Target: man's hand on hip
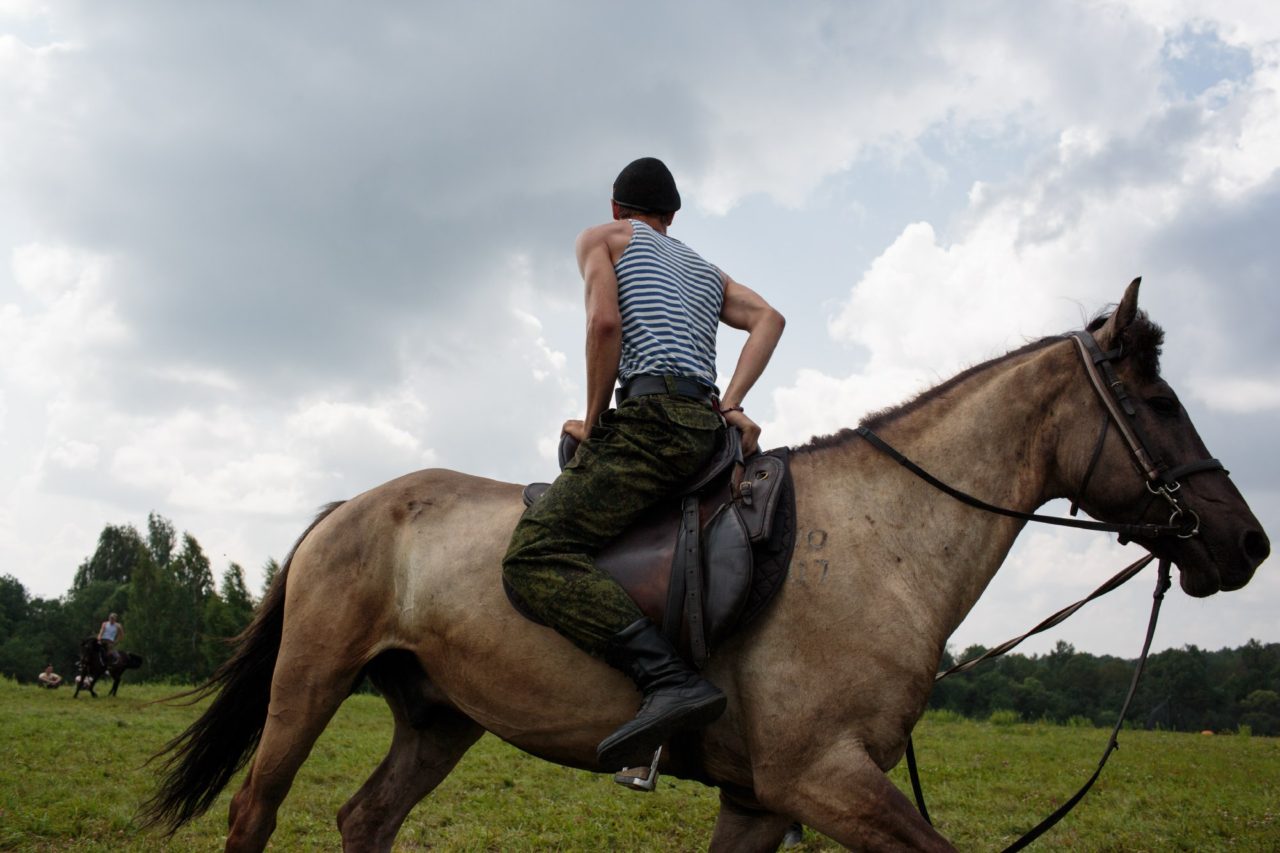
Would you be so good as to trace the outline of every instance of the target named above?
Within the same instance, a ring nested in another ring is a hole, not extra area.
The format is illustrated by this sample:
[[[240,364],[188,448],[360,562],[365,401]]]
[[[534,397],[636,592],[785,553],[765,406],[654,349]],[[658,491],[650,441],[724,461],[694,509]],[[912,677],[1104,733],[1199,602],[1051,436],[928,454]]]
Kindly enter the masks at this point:
[[[758,448],[758,440],[761,433],[761,428],[741,411],[732,411],[724,414],[725,420],[729,426],[738,428],[742,434],[742,447],[744,456],[755,453]]]

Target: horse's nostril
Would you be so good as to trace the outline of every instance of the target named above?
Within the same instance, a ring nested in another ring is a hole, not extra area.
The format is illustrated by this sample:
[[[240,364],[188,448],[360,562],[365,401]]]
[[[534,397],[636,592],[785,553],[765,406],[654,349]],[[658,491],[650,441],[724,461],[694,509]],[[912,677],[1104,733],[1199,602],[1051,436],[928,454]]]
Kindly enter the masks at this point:
[[[1256,564],[1259,564],[1269,556],[1270,548],[1268,537],[1262,532],[1258,530],[1252,530],[1245,533],[1242,543],[1246,556]]]

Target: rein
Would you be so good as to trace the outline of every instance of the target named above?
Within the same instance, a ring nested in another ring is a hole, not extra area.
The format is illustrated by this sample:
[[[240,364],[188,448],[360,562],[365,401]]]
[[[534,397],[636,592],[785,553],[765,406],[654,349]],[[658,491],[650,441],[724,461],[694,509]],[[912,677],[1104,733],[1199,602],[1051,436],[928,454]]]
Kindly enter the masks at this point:
[[[1133,524],[1090,521],[1024,512],[987,503],[942,481],[902,454],[867,427],[861,426],[854,431],[878,450],[922,480],[951,497],[969,506],[991,513],[1026,521],[1094,531],[1117,533],[1123,544],[1136,538],[1152,538],[1171,535],[1186,538],[1198,534],[1199,519],[1191,512],[1193,525],[1189,528],[1180,524]],[[1181,509],[1173,518],[1178,518],[1188,512]]]
[[[1123,347],[1108,352],[1103,350],[1088,330],[1070,333],[1092,386],[1105,409],[1101,430],[1080,488],[1082,497],[1098,463],[1109,428],[1114,424],[1146,482],[1150,497],[1139,518],[1156,497],[1163,497],[1172,512],[1167,524],[1132,524],[1089,521],[1028,513],[987,503],[941,481],[864,426],[854,431],[872,446],[933,487],[964,504],[991,513],[1026,521],[1118,534],[1121,544],[1134,539],[1167,537],[1190,538],[1200,534],[1200,517],[1178,501],[1179,478],[1199,472],[1225,470],[1217,458],[1206,458],[1170,468],[1151,453],[1136,416],[1136,409],[1112,363],[1123,357]],[[1021,850],[1061,820],[1074,808],[1098,779],[1111,753],[1118,748],[1118,736],[1136,692],[1146,662],[1164,595],[1171,585],[1169,559],[1161,559],[1150,618],[1140,657],[1114,729],[1094,773],[1074,796],[1008,847],[1004,853]],[[973,659],[962,662],[935,676],[935,682],[955,673],[966,671],[984,660],[1003,654],[1030,637],[1062,622],[1088,602],[1121,586],[1156,558],[1149,553],[1114,576],[1087,597],[1053,614],[1028,632],[1006,642]],[[909,735],[906,754],[912,788],[920,814],[932,825],[924,799],[912,739]],[[1071,513],[1074,517],[1079,504],[1072,502]]]
[[[1112,752],[1119,748],[1118,737],[1136,693],[1148,656],[1164,595],[1171,586],[1170,562],[1162,559],[1159,564],[1151,612],[1142,649],[1135,666],[1130,686],[1107,744],[1094,772],[1076,793],[1052,813],[1006,848],[1002,853],[1012,853],[1023,849],[1055,825],[1075,807],[1098,779]],[[1134,576],[1154,559],[1154,555],[1147,554],[1112,578],[1084,599],[1056,613],[1025,634],[1007,642],[979,657],[966,661],[938,674],[935,681],[972,668],[983,660],[1000,655],[1017,645],[1024,639],[1060,623],[1089,601],[1115,589]],[[909,774],[918,809],[926,821],[932,825],[925,802],[912,740],[909,736],[906,754]]]

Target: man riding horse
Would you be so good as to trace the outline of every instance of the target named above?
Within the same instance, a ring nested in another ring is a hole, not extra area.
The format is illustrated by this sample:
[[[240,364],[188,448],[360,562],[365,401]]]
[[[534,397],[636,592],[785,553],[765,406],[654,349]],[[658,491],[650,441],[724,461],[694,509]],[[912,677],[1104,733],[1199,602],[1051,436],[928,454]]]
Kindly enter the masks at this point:
[[[118,642],[122,639],[124,631],[123,626],[118,620],[117,614],[112,612],[101,625],[97,636],[99,656],[104,669],[110,667],[115,661],[114,649]]]
[[[580,442],[575,458],[518,523],[503,563],[504,577],[532,613],[583,650],[627,674],[645,696],[637,716],[601,742],[596,753],[602,767],[617,768],[643,761],[676,731],[709,725],[726,707],[725,695],[682,660],[668,640],[612,578],[595,567],[593,556],[643,514],[688,483],[710,460],[726,425],[742,430],[744,453],[756,450],[760,428],[744,414],[741,401],[763,372],[783,331],[784,318],[757,294],[666,233],[682,203],[673,176],[660,160],[642,157],[624,168],[613,185],[612,221],[585,230],[576,241],[577,262],[585,284],[587,400],[585,419],[566,421],[563,431]],[[721,396],[716,387],[716,334],[719,321],[749,333],[730,383]],[[617,381],[617,409],[608,408]]]

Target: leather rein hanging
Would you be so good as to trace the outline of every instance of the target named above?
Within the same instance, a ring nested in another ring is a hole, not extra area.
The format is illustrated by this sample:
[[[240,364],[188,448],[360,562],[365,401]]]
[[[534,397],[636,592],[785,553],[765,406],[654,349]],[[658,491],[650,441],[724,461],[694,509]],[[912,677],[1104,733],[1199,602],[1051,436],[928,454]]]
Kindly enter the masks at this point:
[[[1200,519],[1196,513],[1182,505],[1178,497],[1179,479],[1198,472],[1226,470],[1217,458],[1207,458],[1169,468],[1150,452],[1136,417],[1136,410],[1112,363],[1123,356],[1123,347],[1104,352],[1089,331],[1070,332],[1090,381],[1105,410],[1101,431],[1079,490],[1083,497],[1099,460],[1108,431],[1113,423],[1129,450],[1134,463],[1145,479],[1150,498],[1138,516],[1145,515],[1151,501],[1160,496],[1168,504],[1171,514],[1167,524],[1130,524],[1087,521],[1035,514],[992,505],[945,483],[914,463],[866,427],[857,428],[856,433],[878,450],[930,485],[962,503],[984,511],[1031,522],[1117,533],[1122,544],[1132,539],[1165,537],[1192,538],[1200,533]],[[1111,754],[1118,746],[1117,738],[1137,689],[1149,651],[1164,594],[1171,585],[1169,560],[1161,559],[1153,604],[1143,647],[1116,725],[1095,771],[1077,793],[1046,818],[1007,848],[1006,852],[1021,850],[1061,820],[1083,797],[1097,779]],[[971,668],[986,659],[1004,654],[1030,636],[1059,624],[1088,602],[1121,586],[1156,558],[1149,552],[1082,600],[1059,611],[1022,636],[1013,639],[972,660],[966,661],[936,675],[935,681]],[[922,790],[912,740],[909,736],[906,753],[912,786],[920,814],[931,824]],[[1072,502],[1071,513],[1074,517],[1079,503]]]

